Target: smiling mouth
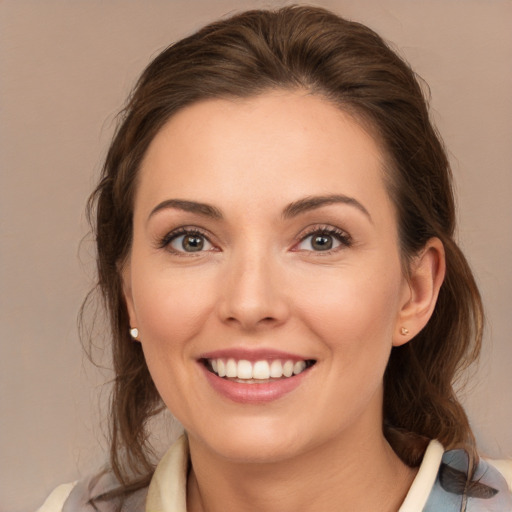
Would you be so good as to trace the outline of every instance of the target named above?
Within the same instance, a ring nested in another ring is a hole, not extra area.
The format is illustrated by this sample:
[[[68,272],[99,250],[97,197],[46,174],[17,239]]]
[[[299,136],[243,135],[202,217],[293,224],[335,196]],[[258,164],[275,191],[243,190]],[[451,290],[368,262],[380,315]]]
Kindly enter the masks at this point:
[[[298,375],[314,365],[316,360],[299,360],[299,361],[275,359],[271,360],[265,360],[251,361],[243,359],[237,360],[233,358],[216,358],[214,359],[201,359],[201,361],[210,372],[222,378],[242,383],[265,383],[277,380],[287,379]]]

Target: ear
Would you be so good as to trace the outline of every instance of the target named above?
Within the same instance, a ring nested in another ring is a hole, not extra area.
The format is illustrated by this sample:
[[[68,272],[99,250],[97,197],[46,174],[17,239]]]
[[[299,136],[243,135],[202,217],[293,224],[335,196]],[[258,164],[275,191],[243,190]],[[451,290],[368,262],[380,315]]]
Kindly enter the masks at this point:
[[[446,267],[444,246],[438,238],[431,238],[420,252],[412,260],[407,278],[408,292],[404,294],[404,298],[398,315],[393,338],[393,346],[400,346],[409,341],[421,331],[428,322],[434,310],[440,289],[444,279]]]
[[[129,317],[130,327],[137,327],[137,322],[134,305],[132,292],[131,275],[131,263],[129,257],[123,264],[120,270],[120,275],[122,282],[122,291],[125,301]]]

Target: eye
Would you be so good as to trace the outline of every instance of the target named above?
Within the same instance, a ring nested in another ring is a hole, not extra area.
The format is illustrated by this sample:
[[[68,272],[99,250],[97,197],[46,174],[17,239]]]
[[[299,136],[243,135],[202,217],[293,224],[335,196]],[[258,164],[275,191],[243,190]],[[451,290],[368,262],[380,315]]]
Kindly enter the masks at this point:
[[[182,230],[178,232],[170,233],[163,241],[162,246],[167,247],[173,252],[182,253],[195,253],[208,251],[213,249],[214,247],[205,235],[200,232],[191,230]]]
[[[338,229],[332,228],[327,229],[317,229],[304,237],[296,247],[296,250],[306,251],[325,252],[338,249],[343,246],[346,247],[350,246],[350,236],[346,233]]]

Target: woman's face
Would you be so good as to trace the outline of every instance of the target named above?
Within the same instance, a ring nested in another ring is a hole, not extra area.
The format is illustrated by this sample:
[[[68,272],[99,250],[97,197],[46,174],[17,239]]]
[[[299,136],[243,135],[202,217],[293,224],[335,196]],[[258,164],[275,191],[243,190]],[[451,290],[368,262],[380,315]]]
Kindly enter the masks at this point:
[[[392,345],[399,343],[400,312],[411,291],[401,271],[395,212],[384,185],[383,156],[376,142],[353,119],[322,98],[300,92],[277,91],[248,99],[203,101],[182,110],[171,119],[153,140],[142,164],[135,201],[133,247],[123,273],[125,291],[132,327],[136,325],[151,375],[167,407],[182,422],[191,439],[217,454],[235,460],[256,461],[283,460],[327,442],[346,439],[357,440],[381,430],[382,379]]]

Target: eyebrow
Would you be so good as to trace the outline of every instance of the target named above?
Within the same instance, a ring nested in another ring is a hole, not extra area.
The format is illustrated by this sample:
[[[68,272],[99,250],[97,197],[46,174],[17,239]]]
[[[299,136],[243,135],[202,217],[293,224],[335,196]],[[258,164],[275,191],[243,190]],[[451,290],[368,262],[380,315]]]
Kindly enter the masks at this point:
[[[369,220],[373,223],[371,216],[367,209],[358,201],[355,198],[338,194],[333,195],[319,196],[311,196],[292,202],[283,210],[282,217],[285,219],[289,219],[312,210],[333,204],[345,204],[355,207],[367,216]],[[194,201],[177,199],[168,199],[158,204],[151,212],[148,217],[148,220],[159,211],[167,209],[176,209],[219,220],[224,218],[222,212],[217,208],[209,204]]]
[[[319,196],[312,196],[301,199],[290,204],[283,210],[283,218],[288,219],[299,215],[308,211],[320,208],[332,204],[344,204],[352,206],[356,208],[366,215],[372,224],[373,222],[372,217],[366,208],[358,201],[355,198],[338,194],[333,195]]]
[[[176,209],[197,214],[219,220],[223,218],[221,211],[215,207],[205,203],[178,199],[168,199],[158,204],[150,213],[148,219],[158,212],[165,209]]]

